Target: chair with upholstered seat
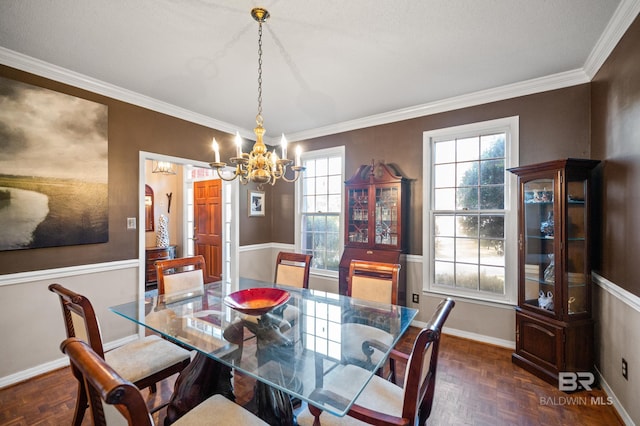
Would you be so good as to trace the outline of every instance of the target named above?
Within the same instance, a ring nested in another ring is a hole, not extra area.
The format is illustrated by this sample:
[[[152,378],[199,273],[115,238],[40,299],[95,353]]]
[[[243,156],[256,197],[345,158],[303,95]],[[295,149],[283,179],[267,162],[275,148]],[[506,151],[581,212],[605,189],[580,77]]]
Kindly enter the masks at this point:
[[[298,423],[302,426],[318,425],[371,424],[385,425],[414,424],[424,425],[430,414],[434,397],[440,338],[444,324],[455,304],[452,299],[448,298],[441,301],[426,327],[420,331],[415,341],[411,354],[407,355],[396,350],[392,350],[392,355],[407,362],[403,388],[375,375],[362,392],[343,419],[323,412],[320,408],[311,405],[298,416]],[[340,395],[350,384],[349,376],[368,374],[365,370],[357,366],[351,364],[337,367],[329,376],[325,376],[323,388],[314,391],[316,397],[326,405],[343,406],[348,402]]]
[[[118,424],[127,424],[133,426],[150,426],[154,424],[143,397],[138,388],[129,381],[122,378],[118,373],[84,342],[76,338],[69,338],[61,343],[61,351],[68,355],[71,363],[81,376],[87,392],[94,425],[101,426]],[[223,396],[218,394],[207,399],[188,412],[172,424],[177,426],[196,425],[226,425],[230,424],[253,425],[265,425],[267,424],[248,411]]]
[[[48,289],[58,295],[61,304],[67,337],[79,337],[86,341],[94,351],[122,375],[141,389],[150,387],[152,392],[156,391],[156,383],[170,376],[183,370],[190,362],[190,352],[156,336],[149,336],[126,344],[107,352],[104,351],[100,328],[93,306],[87,298],[64,287],[59,284],[51,284]],[[81,424],[87,407],[87,400],[83,382],[77,371],[72,369],[74,375],[79,382],[79,386],[73,424],[77,426]]]
[[[350,263],[348,278],[348,288],[347,295],[355,299],[365,300],[381,304],[379,309],[371,308],[371,316],[366,320],[359,318],[345,318],[342,327],[342,334],[346,336],[367,336],[362,339],[344,339],[342,350],[344,362],[362,365],[376,365],[380,362],[382,354],[378,348],[387,348],[393,343],[393,336],[388,332],[396,324],[383,322],[385,318],[395,318],[394,312],[389,312],[388,309],[396,309],[388,305],[397,305],[398,291],[398,278],[401,265],[397,264],[358,260],[353,259]],[[370,322],[372,318],[382,322],[378,328],[362,324],[359,322]],[[391,377],[395,378],[394,360],[390,360],[389,368]],[[366,340],[370,344],[368,352],[364,352],[362,343]],[[384,315],[388,312],[392,315]],[[379,370],[380,375],[383,370]]]
[[[177,299],[202,295],[204,290],[204,272],[206,268],[204,256],[200,255],[195,256],[163,260],[156,261],[155,265],[158,283],[158,295],[166,294],[165,300],[173,298]]]
[[[401,265],[397,264],[358,260],[353,259],[350,263],[348,278],[348,290],[347,295],[354,298],[364,299],[370,301],[397,305],[398,289],[398,283],[399,273]]]
[[[309,276],[311,260],[313,256],[308,254],[304,254],[287,252],[279,252],[276,262],[276,269],[274,283],[301,288],[308,288],[309,284]]]

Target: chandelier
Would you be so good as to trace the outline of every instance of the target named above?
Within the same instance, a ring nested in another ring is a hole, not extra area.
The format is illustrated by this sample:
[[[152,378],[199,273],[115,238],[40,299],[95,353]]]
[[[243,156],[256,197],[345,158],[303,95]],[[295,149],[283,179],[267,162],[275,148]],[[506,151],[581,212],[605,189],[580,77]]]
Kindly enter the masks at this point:
[[[295,182],[305,169],[300,163],[300,146],[296,150],[296,162],[287,158],[287,142],[283,134],[281,140],[281,158],[278,157],[275,151],[269,152],[263,141],[265,130],[263,126],[262,105],[262,25],[270,16],[268,10],[261,8],[255,8],[250,11],[253,19],[258,22],[258,107],[256,118],[256,126],[254,130],[256,140],[250,153],[242,153],[242,140],[238,132],[236,135],[236,156],[229,159],[236,169],[230,177],[225,177],[221,170],[226,167],[226,163],[220,161],[218,145],[214,137],[212,144],[216,161],[208,164],[216,170],[218,175],[223,180],[230,181],[238,178],[242,184],[253,182],[258,184],[258,189],[262,189],[262,184],[269,184],[274,185],[279,178],[287,182]],[[293,178],[287,178],[286,174],[288,165],[293,171]]]
[[[172,163],[164,161],[161,161],[153,160],[152,165],[152,173],[157,173],[167,175],[174,175],[177,173],[176,172]]]

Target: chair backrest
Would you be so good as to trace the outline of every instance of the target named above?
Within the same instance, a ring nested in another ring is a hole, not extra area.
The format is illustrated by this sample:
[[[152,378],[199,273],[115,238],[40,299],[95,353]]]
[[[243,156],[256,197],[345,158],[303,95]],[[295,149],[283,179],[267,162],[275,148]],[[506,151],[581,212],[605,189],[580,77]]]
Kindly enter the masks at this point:
[[[286,252],[279,252],[276,263],[276,269],[274,283],[279,284],[302,288],[308,288],[310,267],[312,255]]]
[[[412,424],[424,425],[431,412],[435,387],[440,337],[443,326],[455,304],[454,300],[449,297],[440,302],[426,327],[420,331],[416,339],[406,368],[404,388],[403,418],[412,419]],[[420,419],[416,424],[415,419]]]
[[[348,290],[347,295],[354,298],[367,300],[375,302],[397,304],[398,290],[398,278],[401,265],[387,263],[357,260],[353,259],[350,263],[348,278]]]
[[[158,294],[174,295],[187,294],[191,296],[202,295],[204,291],[204,278],[205,260],[201,254],[196,256],[156,261],[155,264],[158,282]]]
[[[90,301],[84,296],[76,293],[66,288],[59,284],[52,284],[47,288],[59,296],[65,324],[66,332],[68,338],[77,337],[85,340],[100,357],[104,358],[104,350],[98,321],[93,307]]]
[[[68,355],[73,366],[82,375],[88,395],[94,425],[100,426],[113,425],[115,420],[123,424],[146,426],[152,426],[153,422],[148,410],[144,399],[138,388],[130,382],[121,377],[90,347],[84,342],[76,338],[68,338],[62,342],[60,347],[63,353]]]

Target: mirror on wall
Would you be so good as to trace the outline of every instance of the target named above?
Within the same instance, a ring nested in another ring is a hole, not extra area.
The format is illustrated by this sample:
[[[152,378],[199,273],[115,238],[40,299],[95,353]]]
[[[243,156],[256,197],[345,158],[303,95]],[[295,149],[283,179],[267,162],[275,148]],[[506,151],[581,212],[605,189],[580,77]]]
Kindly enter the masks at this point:
[[[153,190],[149,185],[145,185],[145,231],[150,232],[154,231],[154,194]]]

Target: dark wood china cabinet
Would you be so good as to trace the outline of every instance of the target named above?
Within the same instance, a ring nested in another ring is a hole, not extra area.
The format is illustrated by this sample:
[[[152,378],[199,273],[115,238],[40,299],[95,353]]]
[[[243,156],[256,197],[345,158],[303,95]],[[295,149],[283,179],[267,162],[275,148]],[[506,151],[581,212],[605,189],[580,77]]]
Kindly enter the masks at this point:
[[[382,163],[376,164],[372,161],[369,165],[361,165],[355,174],[345,182],[345,247],[339,267],[339,294],[346,294],[348,286],[347,277],[350,263],[352,259],[402,264],[401,256],[406,250],[406,242],[407,184],[407,179],[401,176],[389,165]],[[398,293],[398,303],[406,306],[406,283],[404,267],[401,266]]]
[[[518,176],[519,196],[518,226],[519,256],[518,305],[516,309],[516,349],[512,356],[513,362],[548,382],[557,385],[559,372],[588,372],[593,370],[593,322],[591,308],[591,268],[590,264],[592,223],[590,214],[591,190],[591,171],[600,162],[595,160],[565,159],[509,169]]]

